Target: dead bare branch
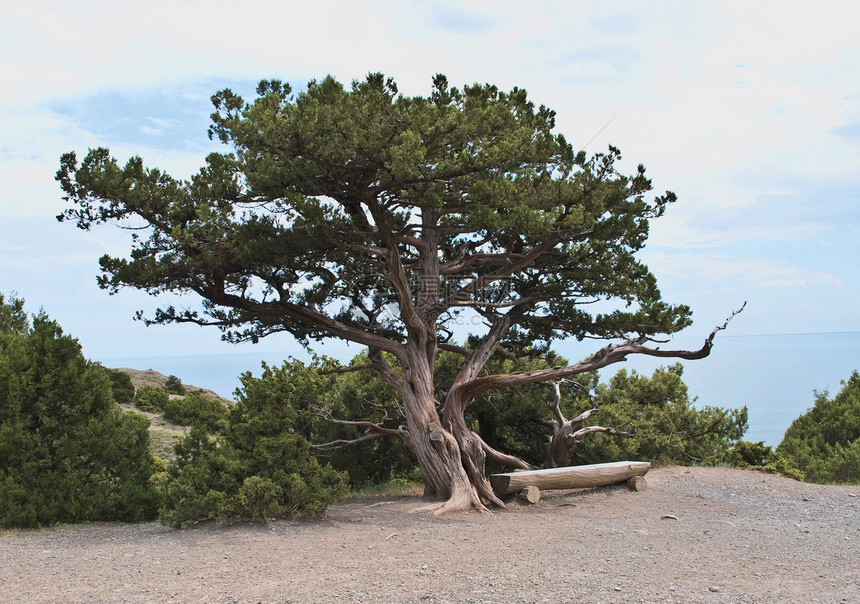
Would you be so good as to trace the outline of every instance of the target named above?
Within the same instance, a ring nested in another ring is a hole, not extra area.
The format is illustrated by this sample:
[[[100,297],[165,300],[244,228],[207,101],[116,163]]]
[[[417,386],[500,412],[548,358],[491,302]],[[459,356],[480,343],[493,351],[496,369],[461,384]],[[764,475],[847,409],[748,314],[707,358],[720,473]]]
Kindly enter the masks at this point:
[[[567,436],[569,438],[577,440],[586,435],[592,433],[606,433],[617,436],[630,437],[634,436],[633,432],[620,431],[613,427],[589,426],[590,427],[583,428]]]
[[[345,447],[372,440],[383,438],[388,435],[382,433],[372,432],[353,439],[338,439],[336,440],[318,444],[311,444],[310,448],[324,455],[333,453],[335,451]]]
[[[644,346],[643,343],[647,338],[641,336],[621,343],[607,345],[589,359],[569,366],[547,369],[517,372],[508,374],[478,377],[463,386],[460,395],[466,398],[470,398],[486,390],[506,388],[531,383],[547,382],[597,370],[612,364],[624,361],[629,355],[636,354],[665,358],[678,358],[688,360],[695,360],[707,358],[713,346],[713,341],[717,333],[727,328],[730,321],[744,309],[747,303],[745,301],[743,306],[734,312],[723,324],[716,327],[705,340],[703,346],[697,350],[664,350]]]

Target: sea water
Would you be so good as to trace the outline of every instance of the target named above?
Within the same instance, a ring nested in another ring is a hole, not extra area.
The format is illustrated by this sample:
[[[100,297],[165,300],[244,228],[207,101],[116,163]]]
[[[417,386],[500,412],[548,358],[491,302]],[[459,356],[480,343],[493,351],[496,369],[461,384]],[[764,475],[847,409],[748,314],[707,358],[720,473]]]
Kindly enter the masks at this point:
[[[854,370],[860,370],[860,332],[829,333],[740,336],[718,335],[710,357],[696,361],[684,361],[683,381],[688,385],[691,398],[696,397],[696,406],[749,407],[749,428],[744,439],[777,446],[791,422],[814,405],[815,392],[829,391],[831,397],[841,389],[840,381],[848,379]],[[280,352],[251,352],[231,353],[225,343],[226,353],[201,355],[145,357],[119,357],[99,359],[107,367],[128,367],[141,370],[152,369],[166,375],[176,375],[185,383],[211,389],[226,398],[233,398],[235,389],[240,385],[239,376],[246,371],[259,377],[262,361],[278,367],[290,356],[306,359],[307,355],[297,348]],[[662,359],[633,355],[625,362],[610,366],[600,372],[601,380],[607,380],[621,368],[649,375],[657,368],[673,363],[674,359]],[[599,344],[562,344],[555,348],[570,360],[581,358],[597,349]],[[358,353],[358,347],[347,349],[336,345],[331,351],[321,346],[317,350],[345,361]],[[698,349],[702,343],[701,339],[678,338],[664,348]]]

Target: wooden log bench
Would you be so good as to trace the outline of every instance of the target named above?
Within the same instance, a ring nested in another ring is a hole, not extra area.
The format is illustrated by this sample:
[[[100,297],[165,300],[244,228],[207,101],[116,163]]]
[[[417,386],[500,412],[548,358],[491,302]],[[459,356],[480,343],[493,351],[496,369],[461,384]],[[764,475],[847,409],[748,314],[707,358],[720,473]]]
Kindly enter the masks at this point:
[[[517,494],[521,499],[530,503],[536,503],[540,497],[540,490],[553,489],[573,489],[603,486],[625,482],[630,489],[638,491],[645,490],[647,484],[644,477],[652,465],[648,462],[621,461],[617,462],[504,473],[490,475],[490,482],[495,494],[500,497]]]

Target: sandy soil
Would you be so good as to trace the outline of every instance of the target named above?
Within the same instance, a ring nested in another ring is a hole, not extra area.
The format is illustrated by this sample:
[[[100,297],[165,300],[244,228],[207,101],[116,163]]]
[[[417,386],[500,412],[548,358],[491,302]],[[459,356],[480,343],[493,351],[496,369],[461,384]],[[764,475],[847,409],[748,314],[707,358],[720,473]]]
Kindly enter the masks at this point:
[[[646,491],[634,492],[620,486],[592,490],[546,492],[537,505],[512,503],[508,510],[489,515],[472,512],[436,519],[428,514],[409,514],[421,499],[357,499],[332,507],[324,519],[302,522],[277,521],[267,525],[200,526],[179,531],[153,523],[68,526],[42,531],[6,531],[0,539],[0,600],[8,602],[582,602],[860,602],[860,487],[834,487],[804,484],[773,475],[719,468],[673,468],[651,470]]]

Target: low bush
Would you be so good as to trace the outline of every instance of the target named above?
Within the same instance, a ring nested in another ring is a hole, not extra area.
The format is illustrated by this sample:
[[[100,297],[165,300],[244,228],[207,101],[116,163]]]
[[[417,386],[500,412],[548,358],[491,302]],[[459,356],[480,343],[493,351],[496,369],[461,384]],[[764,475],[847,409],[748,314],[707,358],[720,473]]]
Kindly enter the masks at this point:
[[[804,474],[790,463],[784,456],[774,451],[772,447],[765,445],[763,441],[756,442],[744,441],[738,441],[725,458],[732,467],[744,469],[753,469],[780,474],[798,480],[804,480]]]
[[[144,411],[155,413],[159,413],[163,412],[169,400],[169,395],[164,389],[156,386],[142,386],[135,392],[134,403],[136,407]]]
[[[130,377],[127,373],[114,369],[107,370],[111,384],[113,395],[116,401],[121,404],[128,404],[132,403],[135,395],[135,390]]]
[[[170,375],[166,380],[164,386],[165,390],[170,394],[184,396],[187,394],[187,390],[178,377],[174,375]]]
[[[192,392],[183,397],[168,400],[164,405],[163,409],[165,419],[174,423],[185,426],[201,425],[209,432],[222,432],[226,429],[227,408],[220,401],[198,392]]]
[[[152,518],[158,508],[158,495],[149,481],[157,466],[149,450],[148,420],[138,414],[123,412],[114,400],[112,384],[107,371],[99,365],[85,360],[78,341],[64,334],[59,326],[42,313],[28,320],[20,300],[5,301],[0,294],[0,525],[34,527],[66,522],[125,520],[132,521]]]
[[[847,381],[843,381],[841,391],[831,399],[828,392],[817,393],[814,406],[792,423],[777,449],[778,453],[805,474],[805,480],[817,483],[860,484],[860,375],[856,370]]]
[[[229,409],[225,435],[212,436],[198,423],[176,446],[176,456],[159,481],[163,502],[160,517],[162,522],[177,526],[203,519],[222,521],[237,519],[264,521],[269,518],[311,516],[323,513],[329,505],[346,495],[348,491],[346,475],[320,463],[311,455],[308,441],[296,431],[297,414],[288,397],[276,396],[270,381],[244,374],[237,405]]]

